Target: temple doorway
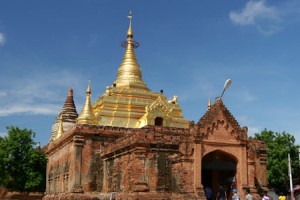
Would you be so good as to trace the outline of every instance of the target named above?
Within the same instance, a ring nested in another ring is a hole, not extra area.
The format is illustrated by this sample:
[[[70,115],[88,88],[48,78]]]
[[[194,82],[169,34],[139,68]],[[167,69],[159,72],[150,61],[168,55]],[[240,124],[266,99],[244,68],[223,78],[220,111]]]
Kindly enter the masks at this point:
[[[202,160],[202,184],[204,187],[207,186],[211,187],[213,190],[214,196],[216,195],[220,184],[221,185],[226,189],[227,196],[228,195],[230,195],[230,192],[232,188],[236,188],[236,183],[235,179],[236,175],[236,168],[237,162],[234,156],[225,152],[218,150],[211,152],[204,156]]]

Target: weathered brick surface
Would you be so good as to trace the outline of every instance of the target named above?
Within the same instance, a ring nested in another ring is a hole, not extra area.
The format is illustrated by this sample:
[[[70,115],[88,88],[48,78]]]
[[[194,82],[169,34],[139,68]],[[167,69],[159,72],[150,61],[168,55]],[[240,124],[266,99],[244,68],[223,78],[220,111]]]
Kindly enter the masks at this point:
[[[48,144],[45,150],[48,158],[47,173],[47,189],[45,199],[109,199],[113,193],[115,199],[200,199],[204,199],[203,184],[203,161],[208,162],[218,156],[235,164],[236,168],[235,178],[237,187],[242,197],[247,188],[251,189],[253,194],[257,194],[260,189],[267,189],[266,174],[266,151],[263,142],[247,139],[247,128],[241,128],[237,122],[220,100],[216,102],[197,124],[190,122],[190,129],[169,128],[158,126],[149,126],[139,129],[112,127],[107,127],[92,125],[76,125],[56,141]],[[217,186],[217,179],[221,172],[212,172],[211,179],[215,190]]]
[[[0,199],[4,199],[4,198],[8,192],[8,190],[6,188],[0,187]]]
[[[44,196],[44,193],[40,193],[36,192],[38,193],[30,192],[9,192],[4,196],[0,198],[0,199],[9,200],[42,200]]]

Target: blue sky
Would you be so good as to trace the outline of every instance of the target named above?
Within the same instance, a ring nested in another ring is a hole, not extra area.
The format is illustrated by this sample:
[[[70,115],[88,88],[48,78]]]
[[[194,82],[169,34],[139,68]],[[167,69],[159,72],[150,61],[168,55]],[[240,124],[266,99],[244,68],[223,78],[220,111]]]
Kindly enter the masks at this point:
[[[299,91],[300,59],[300,1],[296,0],[227,0],[153,1],[99,1],[95,0],[67,1],[12,0],[14,1],[0,1],[0,135],[6,135],[6,126],[14,125],[24,128],[32,129],[36,134],[35,140],[45,145],[50,138],[51,126],[63,105],[69,85],[74,88],[74,98],[78,112],[80,112],[84,101],[88,80],[91,80],[93,103],[104,92],[107,85],[111,85],[116,78],[118,69],[125,50],[119,45],[126,37],[129,9],[133,10],[133,21],[134,39],[140,43],[140,48],[136,49],[136,54],[143,73],[143,79],[151,90],[156,91],[163,89],[168,99],[177,94],[185,119],[197,121],[206,112],[208,96],[213,100],[222,92],[224,82],[229,78],[233,81],[222,100],[241,125],[249,127],[249,136],[266,128],[278,132],[286,131],[295,136],[297,145],[300,143],[300,95]]]

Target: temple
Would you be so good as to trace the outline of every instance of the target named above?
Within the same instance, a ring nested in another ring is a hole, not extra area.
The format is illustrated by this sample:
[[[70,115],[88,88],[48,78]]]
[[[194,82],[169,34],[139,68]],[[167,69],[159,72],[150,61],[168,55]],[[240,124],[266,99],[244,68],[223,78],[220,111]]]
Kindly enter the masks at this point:
[[[202,115],[197,123],[189,121],[184,118],[177,96],[172,97],[170,101],[162,92],[155,92],[150,90],[142,78],[142,72],[134,51],[137,44],[133,39],[132,16],[130,11],[129,20],[129,28],[127,32],[127,41],[123,43],[126,49],[114,83],[106,87],[106,91],[93,103],[91,102],[92,88],[89,81],[86,92],[86,99],[81,111],[78,116],[73,98],[73,89],[69,88],[68,94],[62,109],[52,127],[49,143],[43,148],[47,156],[47,178],[45,199],[158,199],[205,199],[203,187],[210,186],[216,195],[219,185],[226,187],[228,198],[233,188],[237,188],[242,197],[248,188],[255,197],[262,191],[267,190],[266,164],[267,158],[267,151],[264,144],[260,141],[249,139],[247,133],[247,127],[241,127],[219,97],[213,104],[209,103],[207,111]]]

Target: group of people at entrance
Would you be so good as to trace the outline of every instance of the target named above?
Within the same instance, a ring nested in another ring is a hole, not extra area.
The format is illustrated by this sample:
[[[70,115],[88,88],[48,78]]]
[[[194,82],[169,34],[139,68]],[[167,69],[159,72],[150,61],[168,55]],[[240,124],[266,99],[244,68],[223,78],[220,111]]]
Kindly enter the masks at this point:
[[[216,195],[214,195],[212,188],[211,188],[208,186],[205,187],[204,192],[205,190],[205,195],[207,200],[241,200],[241,199],[236,188],[232,189],[232,194],[229,195],[232,197],[228,197],[226,190],[221,184],[219,187]],[[247,193],[245,197],[246,200],[254,200],[252,197],[252,196],[249,189],[246,190]],[[261,196],[261,200],[271,200],[271,198],[265,192],[265,194]],[[281,193],[278,199],[279,200],[286,200],[286,197]],[[244,199],[243,197],[242,199]]]
[[[228,198],[228,196],[225,188],[221,185],[220,185],[218,189],[218,191],[215,197],[216,199],[217,200],[240,200],[240,197],[236,188],[232,189],[232,194],[230,194],[231,198]],[[205,187],[205,191],[206,199],[209,200],[213,200],[213,196],[214,197],[212,189],[208,186]],[[246,200],[252,200],[252,196],[250,192],[250,190],[247,190]],[[268,200],[270,199],[265,199]]]

